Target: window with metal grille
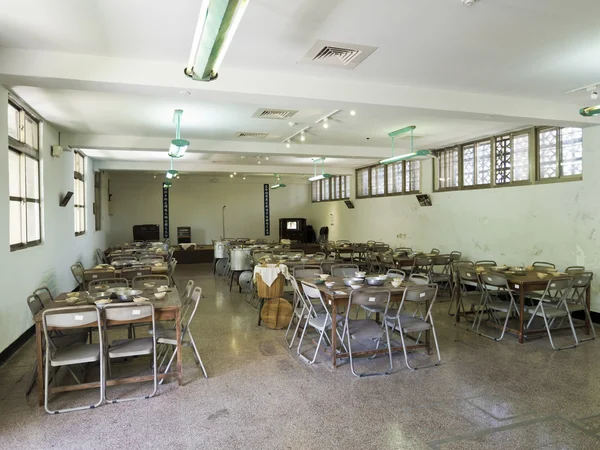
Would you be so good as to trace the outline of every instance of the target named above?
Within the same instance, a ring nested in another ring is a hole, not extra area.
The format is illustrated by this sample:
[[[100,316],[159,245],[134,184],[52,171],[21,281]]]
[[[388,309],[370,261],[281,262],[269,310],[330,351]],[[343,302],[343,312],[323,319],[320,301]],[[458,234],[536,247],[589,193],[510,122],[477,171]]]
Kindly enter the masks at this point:
[[[95,231],[101,231],[101,211],[102,213],[101,204],[101,181],[102,177],[101,172],[94,172],[94,202],[93,209],[95,220]]]
[[[403,193],[403,180],[404,162],[398,162],[387,165],[387,194],[396,193]]]
[[[393,163],[388,165],[380,164],[360,169],[356,169],[357,185],[357,198],[379,197],[385,195],[400,195],[411,194],[420,192],[421,187],[420,170],[420,162],[417,160]]]
[[[368,197],[370,192],[369,187],[369,168],[356,169],[356,197],[359,198],[364,197]]]
[[[85,217],[85,159],[84,155],[76,151],[74,153],[74,213],[75,235],[78,236],[84,234],[86,230]]]
[[[379,165],[371,167],[371,196],[379,196],[385,194],[385,167],[382,165]]]
[[[420,161],[416,160],[411,161],[407,161],[405,168],[406,172],[405,183],[405,193],[416,193],[420,192]]]
[[[538,130],[538,152],[537,156],[538,164],[538,179],[559,179],[565,177],[578,177],[582,175],[583,139],[582,128],[567,127],[569,128],[546,128]]]
[[[40,122],[27,110],[11,98],[8,104],[8,127],[9,215],[9,242],[11,251],[17,250],[41,244],[41,197],[39,151],[39,138]]]
[[[311,194],[312,202],[343,200],[350,198],[350,190],[349,186],[350,182],[350,176],[346,175],[334,176],[328,179],[319,180],[311,182]]]
[[[437,171],[439,189],[457,188],[459,185],[459,152],[458,147],[447,149],[437,153],[438,159],[438,173]]]

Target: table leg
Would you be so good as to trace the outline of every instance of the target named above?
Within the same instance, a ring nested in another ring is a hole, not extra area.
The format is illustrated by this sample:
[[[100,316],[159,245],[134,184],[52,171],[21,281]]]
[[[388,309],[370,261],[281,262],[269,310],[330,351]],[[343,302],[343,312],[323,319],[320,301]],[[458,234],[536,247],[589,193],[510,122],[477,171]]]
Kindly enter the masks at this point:
[[[262,325],[261,324],[261,315],[264,304],[264,298],[259,298],[258,313],[258,326]]]
[[[525,298],[524,285],[522,282],[519,286],[519,342],[521,345],[524,341],[524,308]]]
[[[590,311],[591,301],[591,282],[586,289],[586,303],[588,311]],[[590,323],[588,316],[588,314],[585,314],[585,331],[588,336],[590,333],[590,326],[594,326]]]
[[[182,367],[182,353],[181,330],[181,309],[177,309],[175,321],[176,321],[176,330],[177,352],[177,377],[179,386],[183,386]]]
[[[336,320],[337,316],[337,305],[334,299],[332,302],[332,324],[331,329],[332,334],[331,338],[332,350],[331,348],[332,356],[332,367],[336,369],[337,361],[337,352],[336,354],[337,346],[337,334],[336,330],[337,324]]]
[[[40,322],[36,322],[35,329],[36,336],[37,356],[37,384],[38,402],[38,406],[44,406],[44,381],[43,358],[43,345],[42,330],[42,326]]]

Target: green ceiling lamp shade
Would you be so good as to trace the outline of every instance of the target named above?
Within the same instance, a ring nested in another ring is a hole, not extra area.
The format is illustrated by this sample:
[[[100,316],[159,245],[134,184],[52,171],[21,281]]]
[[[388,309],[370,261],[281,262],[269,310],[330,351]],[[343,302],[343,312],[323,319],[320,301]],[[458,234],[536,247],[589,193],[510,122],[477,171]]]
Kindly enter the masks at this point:
[[[170,161],[171,161],[171,165],[169,170],[167,170],[166,174],[166,178],[168,179],[172,179],[178,176],[178,171],[173,169],[173,158],[171,158]]]
[[[220,66],[246,9],[249,0],[202,0],[197,25],[195,32],[188,64],[184,71],[185,75],[194,80],[203,81],[211,81],[217,78]]]
[[[600,114],[600,105],[595,105],[597,106],[591,106],[580,109],[579,114],[585,117],[591,117]]]
[[[172,185],[173,184],[169,181],[165,181],[164,183],[163,181],[163,188],[170,188]]]
[[[274,189],[285,188],[286,186],[286,184],[281,183],[280,178],[281,178],[280,175],[276,174],[274,174],[275,177],[278,183],[273,185],[269,188]]]
[[[432,158],[434,157],[429,150],[420,150],[414,151],[414,137],[413,133],[416,126],[409,126],[390,133],[388,134],[392,139],[392,157],[385,159],[379,161],[380,164],[387,164],[414,159],[418,160]],[[394,142],[396,137],[406,133],[410,131],[410,153],[401,155],[394,155]]]
[[[176,126],[176,139],[172,139],[168,154],[172,158],[179,158],[183,157],[189,146],[190,142],[184,139],[181,139],[180,133],[181,117],[183,113],[183,110],[175,110],[174,112],[173,121]]]
[[[316,181],[332,177],[332,175],[324,172],[324,162],[325,158],[319,158],[314,160],[314,176],[309,178],[308,181]],[[318,175],[317,174],[316,166],[317,162],[321,162],[322,163],[321,168],[322,166],[322,173]]]

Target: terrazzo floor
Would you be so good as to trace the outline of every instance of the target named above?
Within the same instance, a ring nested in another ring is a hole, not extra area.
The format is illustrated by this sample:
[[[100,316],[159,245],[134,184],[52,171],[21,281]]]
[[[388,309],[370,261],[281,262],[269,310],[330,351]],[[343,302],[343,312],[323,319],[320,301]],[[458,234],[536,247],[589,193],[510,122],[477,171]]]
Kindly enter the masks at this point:
[[[435,315],[442,355],[442,365],[413,372],[405,368],[403,355],[394,356],[395,373],[384,377],[354,378],[347,363],[333,370],[322,352],[313,366],[304,363],[284,344],[284,331],[275,331],[256,326],[257,312],[236,292],[230,293],[224,281],[213,276],[209,265],[177,266],[176,280],[181,287],[192,277],[205,295],[192,326],[209,378],[204,380],[188,348],[184,348],[184,387],[171,382],[159,387],[159,394],[152,399],[102,406],[96,409],[51,416],[36,404],[36,389],[26,398],[25,390],[36,349],[32,338],[0,368],[0,449],[122,449],[155,448],[190,449],[596,449],[600,448],[600,341],[585,342],[576,349],[554,352],[545,337],[520,345],[512,335],[497,343],[454,326],[445,302],[437,305]],[[98,391],[87,391],[54,396],[56,407],[83,401],[93,401]],[[118,389],[129,396],[148,391],[149,385],[129,385]],[[141,373],[148,370],[147,362],[137,361],[130,366]],[[410,356],[415,363],[425,363],[426,356]],[[372,364],[386,363],[382,358],[362,362]]]

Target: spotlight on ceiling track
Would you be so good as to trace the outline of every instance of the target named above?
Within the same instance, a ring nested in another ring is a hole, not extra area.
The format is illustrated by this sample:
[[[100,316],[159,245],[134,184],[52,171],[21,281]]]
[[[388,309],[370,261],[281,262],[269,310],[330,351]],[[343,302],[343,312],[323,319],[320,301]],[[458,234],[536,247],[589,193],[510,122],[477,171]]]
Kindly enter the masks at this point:
[[[289,140],[286,142],[286,147],[289,148],[291,147],[291,144]]]
[[[306,140],[305,133],[303,130],[301,133],[300,139],[303,143]]]
[[[328,119],[327,117],[323,119],[323,128],[327,129],[329,126]]]
[[[356,115],[356,111],[355,110],[351,110],[350,113],[351,116],[355,116]]]

